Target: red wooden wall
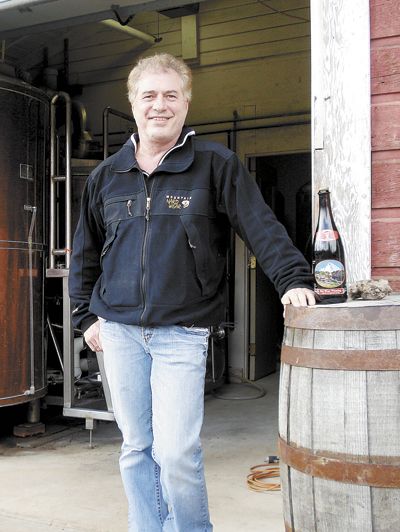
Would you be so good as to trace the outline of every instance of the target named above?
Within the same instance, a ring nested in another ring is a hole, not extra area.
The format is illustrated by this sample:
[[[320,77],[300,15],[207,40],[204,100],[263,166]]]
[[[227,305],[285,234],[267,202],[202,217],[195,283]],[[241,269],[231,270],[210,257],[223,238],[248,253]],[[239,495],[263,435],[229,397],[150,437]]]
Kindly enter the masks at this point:
[[[371,28],[371,74],[372,164],[372,277],[377,278],[387,278],[394,290],[400,291],[400,0],[370,0]]]

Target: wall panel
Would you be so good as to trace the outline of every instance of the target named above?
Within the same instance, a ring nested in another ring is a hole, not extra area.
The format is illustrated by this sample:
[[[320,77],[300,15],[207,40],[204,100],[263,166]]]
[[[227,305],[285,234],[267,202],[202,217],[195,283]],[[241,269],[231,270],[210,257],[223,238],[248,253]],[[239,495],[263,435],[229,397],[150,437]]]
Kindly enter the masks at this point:
[[[400,110],[400,4],[397,0],[370,0],[371,30],[371,112],[372,130],[371,134],[372,148],[372,273],[375,278],[387,278],[395,291],[400,289],[400,273],[399,269],[400,259],[400,127],[399,122]]]

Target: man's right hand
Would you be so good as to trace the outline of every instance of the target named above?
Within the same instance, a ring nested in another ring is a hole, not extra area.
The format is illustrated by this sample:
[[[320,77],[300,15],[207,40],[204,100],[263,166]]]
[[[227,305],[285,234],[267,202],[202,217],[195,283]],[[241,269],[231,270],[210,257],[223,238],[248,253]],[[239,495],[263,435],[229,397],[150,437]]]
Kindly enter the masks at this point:
[[[100,323],[98,319],[97,321],[90,326],[84,333],[84,338],[87,344],[92,351],[97,352],[102,351],[102,348],[99,336],[100,328]]]

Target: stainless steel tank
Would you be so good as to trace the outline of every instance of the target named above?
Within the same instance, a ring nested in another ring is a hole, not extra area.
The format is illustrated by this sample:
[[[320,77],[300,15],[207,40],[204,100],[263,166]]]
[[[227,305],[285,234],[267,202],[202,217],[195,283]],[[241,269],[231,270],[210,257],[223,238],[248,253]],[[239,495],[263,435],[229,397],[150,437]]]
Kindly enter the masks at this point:
[[[46,94],[28,84],[0,75],[0,406],[4,406],[26,402],[45,395],[47,388],[44,334],[44,280],[46,243],[46,200],[45,187],[46,183],[49,104]]]

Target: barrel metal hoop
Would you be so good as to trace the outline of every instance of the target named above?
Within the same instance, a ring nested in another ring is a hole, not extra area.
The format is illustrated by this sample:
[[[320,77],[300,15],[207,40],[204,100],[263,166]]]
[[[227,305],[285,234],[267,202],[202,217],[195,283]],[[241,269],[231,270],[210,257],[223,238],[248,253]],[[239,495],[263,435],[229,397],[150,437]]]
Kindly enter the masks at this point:
[[[383,488],[400,488],[400,457],[386,457],[387,462],[392,461],[393,465],[385,463],[363,463],[343,459],[340,455],[336,458],[319,453],[314,453],[308,449],[293,447],[289,445],[281,438],[279,438],[279,448],[281,461],[293,468],[312,477],[316,477],[339,482]],[[368,459],[374,462],[374,457],[367,456],[362,458]],[[361,456],[353,457],[359,460]]]
[[[343,370],[364,371],[391,371],[400,370],[400,350],[396,349],[368,350],[337,350],[306,348],[283,345],[281,353],[281,362],[294,366],[318,369]]]
[[[293,328],[315,330],[350,330],[354,331],[367,330],[395,330],[400,328],[399,321],[400,308],[399,305],[381,305],[371,306],[336,306],[332,305],[326,306],[315,306],[299,308],[287,304],[285,318],[285,326]]]

